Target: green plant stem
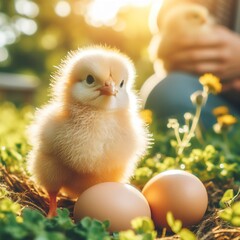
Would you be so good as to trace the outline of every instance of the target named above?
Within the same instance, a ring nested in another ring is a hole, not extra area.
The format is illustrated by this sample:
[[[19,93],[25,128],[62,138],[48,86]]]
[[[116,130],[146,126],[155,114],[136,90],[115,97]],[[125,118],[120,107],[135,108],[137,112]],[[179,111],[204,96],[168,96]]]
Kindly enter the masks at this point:
[[[174,130],[175,135],[178,145],[181,145],[182,143],[179,133],[179,127],[175,127]]]
[[[224,145],[223,143],[223,149],[226,155],[230,155],[229,145],[228,136],[228,130],[227,132],[226,130],[222,132],[223,140]]]
[[[233,197],[230,204],[232,204],[237,198],[240,194],[240,186],[237,193],[234,197]]]
[[[177,154],[180,155],[182,154],[186,146],[187,146],[191,139],[194,135],[195,130],[197,126],[201,113],[202,105],[197,105],[196,110],[196,112],[193,119],[192,123],[191,128],[188,134],[184,136],[185,138],[184,137],[179,148]]]

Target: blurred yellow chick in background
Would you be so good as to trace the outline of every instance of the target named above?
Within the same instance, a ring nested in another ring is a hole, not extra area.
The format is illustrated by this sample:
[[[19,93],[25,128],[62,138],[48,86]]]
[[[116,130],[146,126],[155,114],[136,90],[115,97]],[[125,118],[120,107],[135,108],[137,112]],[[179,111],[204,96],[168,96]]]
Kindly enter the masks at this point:
[[[173,48],[174,42],[178,42],[180,38],[183,39],[187,42],[189,38],[195,37],[197,39],[198,36],[208,34],[211,30],[214,24],[214,20],[205,7],[201,5],[192,3],[185,4],[180,4],[170,8],[166,12],[163,17],[159,27],[160,27],[161,34],[156,34],[155,38],[155,42],[151,42],[156,46],[151,46],[152,50],[151,51],[152,58],[159,58],[163,60],[165,70],[169,71],[168,61],[169,55],[173,52],[177,50]]]
[[[148,131],[139,114],[139,105],[137,97],[132,88],[135,77],[135,67],[129,58],[115,50],[101,47],[94,47],[79,50],[70,54],[60,66],[52,84],[52,97],[48,104],[37,111],[33,124],[29,127],[29,137],[32,147],[28,157],[30,171],[37,182],[45,188],[49,195],[50,203],[48,216],[56,216],[57,196],[60,190],[71,197],[77,197],[85,190],[91,186],[101,182],[116,181],[114,182],[127,181],[132,174],[136,164],[146,151],[149,141]]]

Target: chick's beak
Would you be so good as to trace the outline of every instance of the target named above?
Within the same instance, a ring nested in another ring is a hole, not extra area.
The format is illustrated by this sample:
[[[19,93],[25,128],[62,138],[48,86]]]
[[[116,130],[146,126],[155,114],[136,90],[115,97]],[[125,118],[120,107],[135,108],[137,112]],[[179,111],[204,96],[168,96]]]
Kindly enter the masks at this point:
[[[101,87],[97,89],[100,91],[100,95],[112,96],[116,96],[117,92],[118,92],[114,83],[115,82],[110,81],[112,82],[105,82],[105,84]]]

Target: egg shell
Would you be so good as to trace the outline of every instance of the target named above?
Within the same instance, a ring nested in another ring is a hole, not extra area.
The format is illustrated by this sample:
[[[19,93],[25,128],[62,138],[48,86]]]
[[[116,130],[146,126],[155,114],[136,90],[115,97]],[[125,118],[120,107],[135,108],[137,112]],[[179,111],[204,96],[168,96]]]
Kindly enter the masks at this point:
[[[174,218],[182,221],[183,226],[189,226],[197,223],[201,220],[204,215],[208,205],[208,197],[206,189],[202,182],[195,176],[185,171],[179,170],[169,170],[159,174],[155,176],[147,182],[142,191],[143,194],[146,198],[150,206],[151,210],[152,218],[154,222],[156,227],[165,227],[170,230],[170,228],[167,223],[166,218],[167,212],[170,211],[173,213]]]
[[[151,217],[151,211],[149,205],[147,201],[141,192],[132,186],[128,184],[119,183],[115,182],[105,182],[93,186],[84,191],[80,196],[75,204],[73,216],[75,221],[78,221],[87,216],[103,221],[107,220],[110,221],[110,226],[108,230],[112,232],[116,232],[129,229],[131,228],[131,220],[137,217]]]

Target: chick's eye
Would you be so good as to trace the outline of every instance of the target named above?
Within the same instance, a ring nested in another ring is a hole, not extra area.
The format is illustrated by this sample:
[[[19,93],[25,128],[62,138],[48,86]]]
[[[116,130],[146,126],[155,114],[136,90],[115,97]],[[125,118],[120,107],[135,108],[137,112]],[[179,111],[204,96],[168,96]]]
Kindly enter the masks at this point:
[[[86,79],[86,83],[89,85],[93,84],[95,81],[94,77],[92,75],[88,75]]]
[[[122,88],[124,84],[124,80],[122,80],[120,84],[121,89]]]

